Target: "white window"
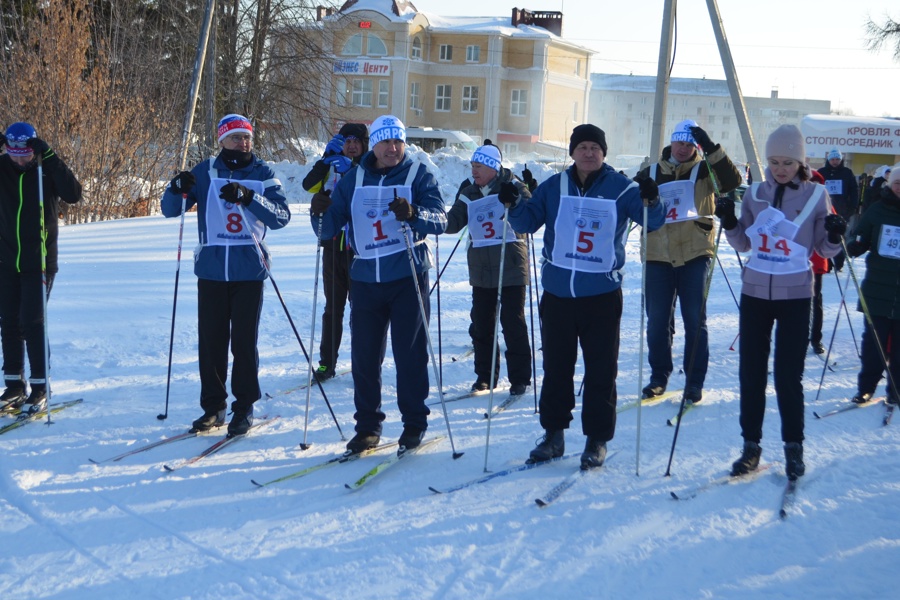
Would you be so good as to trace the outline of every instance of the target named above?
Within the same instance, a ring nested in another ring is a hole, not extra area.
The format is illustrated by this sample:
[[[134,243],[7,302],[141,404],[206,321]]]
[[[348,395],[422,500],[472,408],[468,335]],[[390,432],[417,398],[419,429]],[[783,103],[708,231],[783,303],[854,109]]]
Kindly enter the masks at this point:
[[[729,139],[729,132],[727,131],[723,131],[721,134],[721,139],[725,140]]]
[[[415,109],[421,109],[422,104],[420,94],[420,82],[412,82],[410,85],[410,108]]]
[[[363,34],[355,34],[346,41],[341,51],[341,55],[349,55],[358,56],[362,55]]]
[[[480,62],[480,45],[468,45],[466,48],[466,62],[471,62],[476,63]]]
[[[519,154],[519,147],[518,143],[510,143],[504,142],[502,152],[504,156],[514,156]]]
[[[413,39],[411,50],[411,60],[422,60],[422,44],[421,39],[417,37]]]
[[[386,46],[382,40],[370,32],[367,38],[367,54],[370,56],[385,56],[388,54]]]
[[[450,85],[441,84],[436,86],[435,103],[435,111],[442,112],[449,112],[451,109],[451,104],[452,86]]]
[[[378,106],[383,108],[388,106],[389,100],[389,80],[378,80]]]
[[[710,101],[709,104],[709,108],[713,109],[716,108],[716,101]]]
[[[371,107],[372,105],[372,91],[373,87],[372,83],[372,79],[353,79],[352,98],[352,106]]]
[[[467,113],[474,113],[478,112],[478,106],[479,88],[476,86],[463,86],[462,99],[462,112]]]
[[[515,89],[511,91],[511,99],[510,114],[513,116],[526,116],[527,112],[527,90],[521,89]]]
[[[715,124],[715,116],[713,115],[709,115],[707,119],[707,123],[708,125],[712,125]]]
[[[731,123],[731,117],[729,116],[724,116],[722,119],[722,124],[725,125],[730,125]]]
[[[440,61],[452,61],[452,45],[447,45],[443,44],[445,45],[440,45],[439,56]]]
[[[348,101],[350,94],[349,83],[346,78],[341,78],[336,81],[336,86],[335,90],[336,94],[336,101],[338,106],[348,106]]]

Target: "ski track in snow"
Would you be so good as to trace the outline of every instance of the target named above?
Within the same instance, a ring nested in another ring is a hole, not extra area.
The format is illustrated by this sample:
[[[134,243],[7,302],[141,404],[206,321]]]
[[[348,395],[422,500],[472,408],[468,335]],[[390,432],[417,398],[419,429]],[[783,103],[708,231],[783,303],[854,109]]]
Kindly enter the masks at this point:
[[[737,311],[718,266],[708,304],[711,358],[704,399],[682,422],[670,477],[664,477],[674,430],[664,422],[676,413],[678,398],[641,409],[641,475],[635,476],[636,408],[621,413],[611,449],[620,453],[599,472],[588,475],[546,509],[533,503],[575,469],[576,458],[511,475],[449,494],[432,494],[427,486],[449,487],[484,475],[486,395],[447,404],[455,445],[466,456],[452,461],[448,441],[405,461],[353,494],[343,488],[387,455],[387,451],[258,490],[249,479],[268,480],[337,456],[345,447],[317,388],[310,390],[309,450],[301,450],[307,391],[275,394],[306,380],[307,365],[272,287],[267,285],[259,338],[261,391],[257,414],[282,415],[279,421],[199,462],[164,476],[162,466],[197,454],[220,436],[198,436],[109,463],[89,464],[183,431],[198,413],[196,286],[190,252],[196,239],[196,216],[187,216],[167,421],[156,420],[164,405],[178,222],[155,217],[64,227],[60,229],[60,268],[49,307],[54,402],[84,396],[84,403],[56,414],[51,427],[36,422],[0,437],[0,539],[0,598],[69,600],[371,598],[497,599],[642,597],[689,598],[883,598],[897,596],[890,574],[900,559],[900,470],[897,425],[880,427],[881,409],[874,406],[818,421],[811,414],[838,406],[854,393],[858,361],[845,317],[841,318],[831,359],[838,362],[815,399],[824,364],[810,353],[805,376],[807,469],[787,520],[777,518],[784,478],[778,414],[771,384],[764,428],[763,460],[776,464],[755,481],[711,488],[686,501],[672,501],[669,491],[686,491],[724,474],[740,452],[738,354],[728,349],[737,333]],[[292,204],[293,223],[267,235],[275,279],[308,350],[312,302],[315,244],[305,205]],[[474,379],[472,361],[449,361],[467,349],[470,299],[464,252],[457,251],[441,282],[442,368],[446,395],[465,393]],[[640,272],[637,229],[628,241],[618,383],[619,404],[636,399],[638,375]],[[492,419],[488,470],[520,465],[541,433],[531,398]],[[344,377],[323,386],[347,439],[353,435],[353,378]],[[401,433],[390,344],[384,364],[385,442]],[[436,169],[448,201],[468,173],[463,159],[420,155]],[[274,165],[294,202],[307,199],[297,191],[307,168],[282,163]],[[840,295],[833,275],[824,280],[826,339],[830,339]],[[739,294],[740,278],[736,255],[723,241],[719,254],[731,285]],[[680,389],[683,333],[678,315],[670,389]],[[567,436],[567,453],[582,450],[579,407]],[[440,405],[432,407],[429,436],[448,433]],[[447,235],[440,239],[441,267],[459,236]],[[346,327],[338,367],[349,366],[349,331]],[[850,310],[857,339],[862,330],[862,315]],[[846,302],[855,308],[856,292],[851,287]],[[549,174],[528,161],[540,180]],[[579,362],[575,382],[576,392],[583,374]],[[862,278],[864,261],[852,263]],[[437,318],[430,327],[437,344]],[[536,382],[542,384],[540,354]]]

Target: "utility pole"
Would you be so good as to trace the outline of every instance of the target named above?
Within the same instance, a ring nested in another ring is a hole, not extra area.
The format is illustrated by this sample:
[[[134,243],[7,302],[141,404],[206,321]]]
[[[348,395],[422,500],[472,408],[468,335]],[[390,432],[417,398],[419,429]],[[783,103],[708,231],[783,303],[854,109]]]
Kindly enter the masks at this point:
[[[727,40],[716,0],[707,0],[708,9],[734,109],[747,159],[754,181],[762,181],[760,163],[733,60]],[[651,161],[659,160],[667,132],[665,128],[670,66],[672,54],[672,43],[674,27],[674,17],[676,0],[665,0],[657,75],[655,101],[650,154]]]

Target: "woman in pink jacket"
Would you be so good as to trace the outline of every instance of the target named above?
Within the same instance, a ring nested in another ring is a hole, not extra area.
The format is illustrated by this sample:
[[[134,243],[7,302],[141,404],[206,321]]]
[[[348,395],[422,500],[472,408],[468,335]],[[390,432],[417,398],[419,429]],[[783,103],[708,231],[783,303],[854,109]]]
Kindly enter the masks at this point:
[[[736,218],[733,199],[717,199],[716,215],[720,218],[728,241],[737,251],[751,253],[742,274],[742,292],[740,306],[740,422],[744,443],[742,456],[733,464],[732,475],[737,476],[756,469],[759,464],[772,332],[774,326],[774,382],[782,426],[787,478],[794,480],[804,474],[803,450],[804,410],[802,378],[807,347],[810,307],[813,290],[813,276],[809,260],[814,250],[827,259],[838,253],[846,224],[843,218],[831,212],[829,198],[824,186],[811,182],[802,133],[795,125],[782,125],[770,135],[766,144],[767,167],[764,181],[752,185],[744,195],[740,219]]]

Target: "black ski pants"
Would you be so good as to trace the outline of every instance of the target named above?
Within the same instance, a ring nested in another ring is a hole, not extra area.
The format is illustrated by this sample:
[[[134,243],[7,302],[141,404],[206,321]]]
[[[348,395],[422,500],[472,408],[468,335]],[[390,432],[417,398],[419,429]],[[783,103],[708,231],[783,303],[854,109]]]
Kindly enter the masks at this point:
[[[595,296],[572,298],[559,297],[545,291],[540,306],[543,323],[543,352],[544,376],[540,397],[540,424],[546,430],[568,429],[575,405],[575,367],[580,344],[584,363],[584,388],[582,398],[582,429],[584,434],[605,441],[611,440],[615,434],[617,397],[616,382],[620,329],[623,301],[621,289]]]
[[[525,285],[520,286],[504,286],[500,295],[500,323],[506,346],[506,356],[508,377],[511,384],[529,385],[531,378],[531,353],[524,310],[525,298]],[[473,287],[470,334],[472,338],[474,351],[474,367],[477,379],[485,381],[490,381],[493,343],[496,320],[497,288]],[[499,376],[500,368],[499,342],[496,359],[495,383]]]
[[[235,399],[235,406],[246,411],[261,396],[258,378],[258,353],[257,346],[259,322],[263,299],[264,281],[242,281],[230,282],[198,279],[198,311],[199,367],[201,383],[201,407],[208,413],[226,408],[228,394],[225,386],[228,376],[228,359],[229,343],[233,359],[231,391]]]
[[[43,307],[41,296],[43,290],[42,273],[38,271],[22,273],[0,267],[0,340],[2,340],[3,364],[3,373],[7,376],[16,376],[24,379],[24,364],[26,349],[30,368],[30,379],[34,382],[46,382],[46,369],[44,347],[45,337]],[[47,274],[47,293],[48,301],[55,274]]]
[[[809,329],[810,298],[785,300],[766,300],[742,294],[740,304],[739,328],[740,336],[739,378],[740,382],[740,422],[743,439],[757,443],[761,441],[768,380],[768,367],[773,326],[775,330],[773,367],[775,391],[781,420],[781,437],[784,442],[802,442],[804,438],[804,397],[802,381],[807,349]]]
[[[343,335],[343,320],[350,289],[349,266],[353,253],[341,240],[333,239],[322,241],[323,283],[325,298],[325,306],[322,318],[322,326],[320,346],[320,364],[335,368]]]

